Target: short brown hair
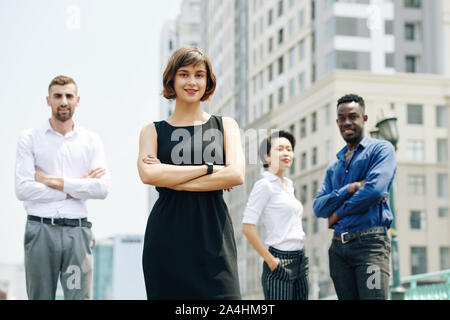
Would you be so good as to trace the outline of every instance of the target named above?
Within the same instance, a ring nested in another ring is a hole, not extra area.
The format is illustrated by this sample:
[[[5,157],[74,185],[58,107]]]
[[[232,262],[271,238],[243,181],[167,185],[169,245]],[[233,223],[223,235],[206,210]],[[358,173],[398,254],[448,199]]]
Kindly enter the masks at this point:
[[[168,99],[176,99],[176,93],[174,89],[174,78],[179,68],[190,65],[194,65],[195,66],[201,63],[204,63],[207,71],[207,83],[205,92],[201,99],[201,101],[207,100],[214,93],[216,85],[216,79],[212,69],[211,62],[205,53],[199,47],[185,46],[176,50],[172,55],[163,74],[163,96]]]
[[[50,92],[50,88],[55,85],[59,85],[63,86],[69,84],[74,84],[77,90],[78,90],[78,88],[76,83],[72,78],[65,76],[62,75],[55,77],[51,82],[48,88],[49,93]]]

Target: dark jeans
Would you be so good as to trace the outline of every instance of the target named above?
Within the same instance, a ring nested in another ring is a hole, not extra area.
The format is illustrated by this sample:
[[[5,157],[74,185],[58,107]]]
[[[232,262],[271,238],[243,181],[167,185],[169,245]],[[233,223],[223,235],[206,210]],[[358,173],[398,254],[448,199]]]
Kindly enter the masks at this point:
[[[350,300],[375,299],[386,300],[388,297],[390,270],[390,264],[391,242],[386,230],[386,234],[371,234],[360,236],[349,242],[344,244],[339,240],[333,239],[329,251],[330,274],[339,300]]]

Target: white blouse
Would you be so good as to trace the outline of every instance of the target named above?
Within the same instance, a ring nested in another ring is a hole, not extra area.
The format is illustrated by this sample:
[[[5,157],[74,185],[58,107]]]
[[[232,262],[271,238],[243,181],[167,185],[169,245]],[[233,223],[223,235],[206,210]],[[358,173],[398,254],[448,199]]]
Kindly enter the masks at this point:
[[[255,184],[250,195],[245,209],[242,223],[256,225],[260,217],[261,217],[267,231],[266,245],[271,246],[279,250],[288,251],[300,250],[304,247],[305,235],[302,226],[303,205],[295,198],[293,184],[291,180],[285,177],[284,178],[287,183],[287,188],[284,187],[280,178],[270,172],[264,171],[262,179],[258,180]]]

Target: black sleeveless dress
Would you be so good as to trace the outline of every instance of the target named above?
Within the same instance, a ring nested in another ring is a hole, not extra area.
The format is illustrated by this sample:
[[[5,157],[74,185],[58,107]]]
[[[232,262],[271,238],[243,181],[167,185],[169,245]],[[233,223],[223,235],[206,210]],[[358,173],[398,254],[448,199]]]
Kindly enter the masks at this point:
[[[226,204],[223,199],[223,191],[194,192],[173,190],[168,188],[156,187],[159,196],[149,216],[145,236],[143,254],[143,266],[146,289],[148,299],[181,300],[222,299],[240,299],[236,247],[232,223]],[[178,127],[172,126],[165,121],[155,122],[158,145],[158,158],[162,163],[180,165],[205,165],[207,161],[219,165],[225,165],[223,145],[223,126],[221,117],[211,116],[207,122],[201,125]]]

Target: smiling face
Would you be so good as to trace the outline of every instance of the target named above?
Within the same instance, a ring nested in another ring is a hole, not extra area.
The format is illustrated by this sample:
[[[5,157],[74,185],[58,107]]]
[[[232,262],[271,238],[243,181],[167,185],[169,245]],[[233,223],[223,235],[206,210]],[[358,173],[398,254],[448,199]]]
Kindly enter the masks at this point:
[[[47,104],[51,107],[52,111],[52,118],[60,121],[65,122],[71,119],[74,113],[75,109],[78,105],[80,98],[77,94],[77,89],[75,85],[71,83],[64,85],[52,85],[49,90],[49,95],[47,98]]]
[[[193,65],[193,64],[179,68],[176,73],[174,79],[174,88],[176,95],[176,99],[189,103],[199,102],[205,93],[206,89],[207,81],[207,72],[206,67],[204,63],[198,63],[197,65]]]
[[[274,172],[284,171],[291,167],[294,156],[293,148],[291,142],[287,138],[283,137],[277,138],[272,138],[271,143],[271,147],[269,155],[266,155],[265,157],[271,171]]]
[[[364,114],[364,110],[358,103],[353,101],[353,102],[344,103],[340,104],[337,110],[337,124],[339,128],[341,134],[344,140],[349,144],[353,144],[358,143],[363,138],[364,128],[364,124],[367,120],[367,115]]]

